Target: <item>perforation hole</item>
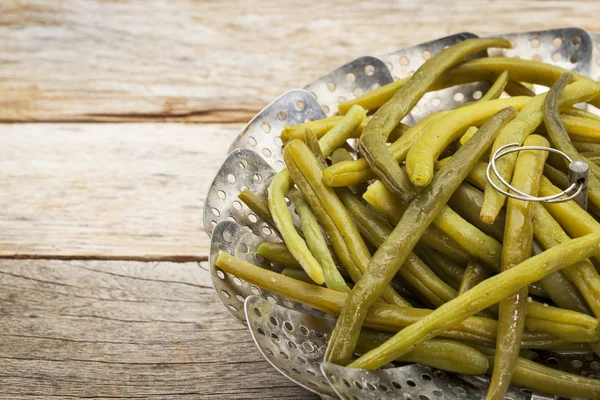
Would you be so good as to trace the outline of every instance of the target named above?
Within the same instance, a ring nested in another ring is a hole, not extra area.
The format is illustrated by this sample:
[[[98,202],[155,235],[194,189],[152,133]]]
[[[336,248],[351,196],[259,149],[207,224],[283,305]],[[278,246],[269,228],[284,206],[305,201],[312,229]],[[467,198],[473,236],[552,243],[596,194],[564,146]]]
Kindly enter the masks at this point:
[[[235,285],[236,284],[238,286],[242,286],[242,282],[239,278],[234,276],[232,279]]]
[[[262,230],[262,231],[265,235],[269,235],[273,232],[272,231],[269,227],[265,226],[263,226],[261,230]]]
[[[579,60],[578,56],[574,55],[570,57],[570,62],[574,64],[576,64]]]
[[[350,387],[351,387],[351,384],[345,379],[343,379],[342,382],[343,382],[345,386]]]
[[[380,390],[385,391],[383,392],[387,392],[390,389],[387,386],[381,383],[378,386]]]
[[[431,58],[432,54],[429,50],[424,50],[426,51],[423,51],[422,55],[424,60],[427,60]]]
[[[421,378],[423,379],[421,380],[427,381],[431,381],[432,379],[432,377],[430,375],[426,374],[422,374]]]
[[[453,99],[457,102],[462,102],[464,99],[464,94],[460,92],[458,92],[454,94]]]
[[[419,395],[419,399],[422,400],[430,400],[428,396],[424,395]]]
[[[255,182],[260,183],[262,180],[262,176],[259,174],[254,174],[252,178]]]
[[[335,91],[336,87],[336,86],[333,82],[329,82],[327,85],[328,90],[332,92]]]
[[[561,46],[562,42],[561,38],[557,37],[555,37],[552,41],[552,45],[557,48]]]
[[[340,103],[340,104],[345,102],[348,100],[345,97],[341,96],[336,100]]]
[[[472,96],[474,100],[480,100],[483,95],[482,91],[476,90],[478,91],[473,92]]]
[[[250,289],[251,293],[256,294],[254,295],[259,295],[261,293],[261,289],[255,286],[251,286]]]
[[[284,112],[282,111],[278,113],[278,119],[283,122],[287,120],[287,114]]]
[[[357,87],[358,88],[355,88],[353,92],[356,97],[358,97],[362,95],[363,94],[363,90],[361,88]]]
[[[304,342],[303,345],[304,350],[309,353],[314,351],[315,349],[313,345],[309,342]]]
[[[416,383],[415,382],[411,380],[407,380],[406,382],[408,386],[412,387],[416,387]]]
[[[301,357],[297,357],[297,361],[301,364],[306,365],[307,363],[307,361],[305,359]]]
[[[395,381],[393,381],[392,384],[393,387],[397,389],[401,389],[402,387],[403,386],[399,383]]]
[[[291,322],[287,321],[285,321],[283,325],[286,330],[290,332],[294,331],[293,330],[293,326]]]
[[[275,304],[277,303],[277,299],[274,297],[270,295],[268,297],[267,295],[267,299],[271,304]]]
[[[224,240],[227,242],[231,242],[232,238],[232,234],[228,231],[224,231],[222,235]]]
[[[289,357],[286,353],[282,352],[280,352],[280,356],[285,359],[288,360],[289,358]]]
[[[221,200],[225,200],[226,198],[227,197],[225,192],[221,190],[220,189],[217,193],[217,195]]]
[[[279,340],[279,336],[275,333],[271,333],[271,337],[273,341],[278,342]]]
[[[379,88],[381,86],[377,83],[376,83],[372,85],[371,88],[373,90],[375,90]]]
[[[284,306],[290,309],[293,309],[294,308],[294,304],[290,301],[288,300],[284,300],[283,305],[284,303]]]
[[[539,47],[541,43],[539,38],[532,38],[530,41],[530,43],[531,47],[536,48],[538,48]]]
[[[249,214],[248,217],[249,221],[252,223],[256,223],[258,221],[257,217],[253,214]]]
[[[247,245],[243,243],[240,243],[239,248],[242,253],[248,253],[249,250]]]
[[[229,306],[228,304],[228,308],[232,311],[235,312],[239,311],[237,309],[237,307],[234,307],[236,306],[230,304]]]
[[[217,275],[219,279],[223,280],[225,279],[225,275],[223,271],[221,270],[217,270],[216,272],[216,276]]]
[[[237,201],[235,201],[233,202],[233,206],[237,211],[238,209],[238,211],[242,209],[242,205],[241,202]]]
[[[574,36],[571,41],[574,46],[577,46],[581,44],[582,40],[580,36]]]
[[[265,122],[263,122],[261,126],[262,129],[264,133],[270,133],[271,129],[271,126]]]
[[[409,59],[405,56],[400,57],[400,61],[399,59],[401,65],[405,66],[409,64]]]
[[[319,330],[314,330],[313,332],[314,336],[320,339],[324,338],[324,336],[325,336],[323,332]]]
[[[346,80],[351,83],[356,81],[356,76],[352,73],[348,73],[346,76]]]
[[[215,217],[220,217],[220,212],[219,210],[215,208],[211,208],[211,211]]]
[[[257,327],[257,331],[260,335],[265,336],[265,333],[263,329],[259,327],[258,329]],[[269,350],[269,351],[271,350],[267,349],[265,350]],[[271,354],[272,356],[272,353]]]
[[[440,99],[436,97],[432,101],[433,106],[435,107],[439,107],[441,104],[441,99]]]
[[[458,395],[460,396],[465,394],[466,393],[465,389],[459,386],[455,386],[455,387],[451,389]]]
[[[539,55],[534,55],[532,58],[533,61],[542,62],[543,60],[541,56]]]
[[[580,360],[572,360],[570,364],[571,364],[572,367],[577,368],[581,368],[583,364]]]
[[[437,389],[432,391],[433,394],[438,397],[442,397],[443,396],[443,392]]]
[[[309,334],[309,330],[304,326],[300,326],[299,328],[301,333],[306,336],[310,335]]]
[[[280,169],[281,169],[285,167],[285,163],[283,161],[279,160],[277,160],[276,163],[277,168]]]
[[[271,357],[275,356],[274,355],[273,353],[270,349],[266,348],[268,349],[265,349],[265,353],[266,353]],[[264,332],[263,333],[264,335]]]
[[[226,298],[230,298],[230,296],[228,292],[224,290],[221,290],[221,294]]]
[[[245,299],[244,297],[239,294],[238,294],[235,296],[238,301],[243,303]]]
[[[363,390],[363,387],[361,383],[357,381],[355,381],[354,384],[357,389],[362,390]]]
[[[256,146],[257,144],[257,142],[255,138],[250,136],[248,140],[251,146]]]
[[[232,174],[228,174],[227,177],[227,179],[230,184],[234,184],[236,181],[236,177]]]
[[[547,359],[547,363],[551,365],[555,365],[558,364],[558,359],[554,357],[551,357]]]
[[[311,376],[315,377],[316,375],[316,373],[311,370],[306,370],[307,373]]]
[[[215,220],[211,220],[211,222],[209,224],[209,229],[212,230],[214,229],[217,223]]]
[[[274,138],[274,143],[278,146],[280,147],[283,146],[283,142],[280,136],[276,136],[278,137]]]
[[[297,100],[299,101],[296,101],[295,106],[298,111],[302,111],[303,110],[305,106],[303,102],[301,100]]]
[[[326,113],[326,114],[330,112],[330,108],[326,105],[322,105],[321,107],[324,113]]]
[[[560,61],[562,57],[560,53],[557,52],[552,55],[552,60],[556,62]]]
[[[287,344],[289,348],[293,349],[297,349],[297,344],[292,341],[288,341]]]
[[[263,148],[262,151],[263,155],[267,157],[270,157],[272,153],[271,152],[269,149],[265,148]]]

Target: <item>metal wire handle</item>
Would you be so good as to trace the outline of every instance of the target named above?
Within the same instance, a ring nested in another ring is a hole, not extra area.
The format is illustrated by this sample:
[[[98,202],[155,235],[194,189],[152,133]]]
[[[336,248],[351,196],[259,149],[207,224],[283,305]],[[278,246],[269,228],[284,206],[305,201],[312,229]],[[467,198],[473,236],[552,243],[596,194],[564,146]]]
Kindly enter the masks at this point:
[[[553,203],[562,203],[574,199],[585,209],[587,205],[587,178],[589,168],[587,164],[579,161],[574,161],[566,154],[558,149],[542,146],[521,146],[517,143],[510,143],[497,149],[493,154],[486,170],[486,176],[488,181],[495,190],[509,197],[520,200]],[[569,176],[570,186],[564,190],[556,194],[550,196],[540,197],[532,196],[517,189],[510,185],[500,174],[496,167],[495,162],[502,157],[514,152],[524,151],[522,150],[536,150],[552,152],[560,155],[569,161]],[[503,189],[496,184],[491,177],[490,170],[492,169],[497,179],[511,191],[515,192],[515,194]]]

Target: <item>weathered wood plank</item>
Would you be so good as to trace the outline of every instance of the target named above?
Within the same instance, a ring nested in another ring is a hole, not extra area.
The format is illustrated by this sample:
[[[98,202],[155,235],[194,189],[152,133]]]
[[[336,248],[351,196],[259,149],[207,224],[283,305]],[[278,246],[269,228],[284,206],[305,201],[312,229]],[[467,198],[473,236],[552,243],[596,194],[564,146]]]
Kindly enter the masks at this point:
[[[230,399],[288,398],[293,399],[316,398],[277,373],[260,355],[245,327],[232,319],[219,303],[210,284],[209,274],[194,263],[152,263],[104,261],[0,260],[0,399],[67,398]]]
[[[207,189],[225,157],[227,148],[240,129],[241,125],[131,124],[0,124],[0,257],[37,257],[188,260],[206,258],[209,241],[202,227],[202,209]]]
[[[245,122],[275,97],[292,88],[301,87],[327,72],[361,55],[375,55],[463,30],[484,33],[546,29],[558,26],[578,26],[599,31],[600,3],[593,1],[534,1],[430,0],[426,2],[385,0],[359,3],[347,0],[308,3],[298,0],[243,1],[139,0],[128,1],[72,0],[53,2],[41,0],[0,1],[0,121],[116,121],[178,120],[212,122]]]

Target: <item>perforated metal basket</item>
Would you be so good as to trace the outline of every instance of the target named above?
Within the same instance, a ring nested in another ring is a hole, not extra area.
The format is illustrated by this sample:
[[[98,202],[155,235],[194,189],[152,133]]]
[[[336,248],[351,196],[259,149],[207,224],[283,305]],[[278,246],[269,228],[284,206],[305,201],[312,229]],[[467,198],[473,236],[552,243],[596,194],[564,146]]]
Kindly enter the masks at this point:
[[[261,353],[281,373],[299,385],[325,398],[358,399],[412,399],[429,400],[445,398],[484,399],[488,381],[485,376],[461,376],[419,365],[393,366],[376,371],[355,370],[323,362],[323,354],[330,334],[335,324],[335,319],[309,307],[252,285],[217,268],[215,263],[218,252],[222,250],[241,259],[270,270],[280,271],[282,267],[257,256],[256,251],[262,241],[281,241],[269,224],[251,211],[236,196],[246,188],[258,194],[265,194],[272,177],[284,167],[280,134],[284,126],[320,119],[336,114],[337,104],[409,75],[428,59],[446,47],[476,35],[465,32],[375,57],[362,57],[348,63],[300,89],[290,90],[272,102],[249,122],[230,146],[227,158],[217,174],[207,194],[204,210],[204,227],[211,239],[210,270],[215,290],[220,300],[235,319],[247,324]],[[491,49],[489,55],[539,60],[600,80],[600,36],[577,27],[544,31],[493,35],[508,38],[513,44],[513,49]],[[463,103],[479,99],[489,87],[489,83],[472,83],[429,93],[422,98],[404,122],[411,124],[434,112],[455,107]],[[536,361],[589,377],[600,375],[600,363],[594,355],[557,353],[544,356]],[[554,399],[553,395],[534,392],[513,387],[507,394],[508,399]],[[534,87],[537,93],[545,88]],[[592,112],[599,111],[590,106]]]

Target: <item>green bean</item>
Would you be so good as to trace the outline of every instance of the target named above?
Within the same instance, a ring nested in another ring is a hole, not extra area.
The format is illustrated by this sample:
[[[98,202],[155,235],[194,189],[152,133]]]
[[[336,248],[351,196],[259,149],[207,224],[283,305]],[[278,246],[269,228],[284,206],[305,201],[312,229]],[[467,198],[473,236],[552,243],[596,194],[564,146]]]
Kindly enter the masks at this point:
[[[322,169],[327,168],[327,163],[320,146],[319,141],[314,132],[310,128],[306,128],[304,137],[304,141],[315,157],[319,163]]]
[[[491,237],[499,241],[503,240],[505,220],[505,214],[503,209],[493,224],[485,224],[479,217],[484,198],[484,194],[478,189],[467,183],[462,183],[450,199],[448,205],[466,220]]]
[[[544,167],[544,176],[550,180],[553,184],[559,187],[564,190],[569,186],[568,176],[563,172],[547,163]]]
[[[411,79],[411,76],[397,80],[388,84],[366,93],[354,99],[338,104],[338,110],[341,115],[345,115],[353,105],[359,105],[368,110],[374,110],[380,107],[393,97],[392,96]]]
[[[600,277],[599,275],[589,260],[585,260],[562,270],[568,279],[574,283],[596,317],[600,317]],[[557,222],[543,206],[539,204],[535,204],[533,208],[535,222],[534,225],[534,234],[536,238],[543,247],[547,249],[569,240],[568,236]]]
[[[600,398],[600,380],[589,378],[553,369],[523,358],[518,358],[515,367],[514,373],[512,377],[512,383],[528,388],[571,398]]]
[[[299,192],[295,191],[290,196],[301,222],[302,227],[308,247],[321,266],[325,277],[325,283],[328,288],[338,291],[349,293],[350,290],[336,267],[320,227],[311,209]]]
[[[306,128],[310,128],[316,135],[319,139],[334,127],[338,123],[343,119],[343,116],[333,116],[322,119],[299,124],[291,126],[285,126],[281,134],[281,140],[285,143],[295,139],[303,139]],[[362,133],[365,126],[368,121],[365,118],[361,123],[349,136],[349,138],[358,138]]]
[[[424,260],[427,265],[429,265],[436,275],[442,278],[442,280],[455,289],[458,290],[462,281],[465,272],[465,268],[444,257],[439,253],[425,245],[419,243],[415,248],[415,253]]]
[[[339,318],[326,351],[326,360],[339,364],[346,363],[352,354],[367,309],[380,295],[404,262],[409,253],[415,246],[427,227],[444,207],[449,198],[490,145],[499,129],[515,116],[516,112],[515,108],[507,108],[488,120],[481,128],[478,135],[461,147],[447,164],[436,175],[431,185],[424,189],[408,207],[401,220],[392,233],[374,255],[366,271],[351,292]]]
[[[532,98],[515,119],[504,128],[494,143],[492,152],[496,151],[502,146],[511,143],[517,143],[521,145],[524,141],[543,121],[544,105],[547,94],[543,93]],[[598,86],[590,84],[588,80],[575,82],[567,87],[557,103],[562,108],[570,106],[577,102],[589,100],[597,95]],[[506,197],[488,184],[485,190],[485,199],[480,218],[487,223],[492,223],[504,203]],[[517,155],[516,153],[511,153],[497,160],[496,165],[500,174],[505,180],[509,181],[513,173]],[[505,189],[504,185],[494,176],[491,176],[495,183]]]
[[[361,137],[360,146],[367,161],[383,183],[396,195],[406,201],[412,200],[417,193],[407,177],[387,148],[386,143],[388,137],[393,128],[405,117],[416,104],[427,90],[445,70],[455,65],[465,58],[489,47],[511,47],[510,42],[504,39],[495,38],[487,39],[469,39],[447,48],[425,62],[403,86],[394,94],[390,100],[380,107],[366,127]]]
[[[377,176],[371,169],[365,158],[356,160],[332,165],[324,171],[323,178],[326,185],[335,187],[350,186],[365,182]],[[450,111],[442,111],[426,117],[410,128],[393,143],[389,146],[389,150],[392,154],[395,160],[400,164],[404,160],[410,148],[420,137],[427,128],[437,120],[447,114]]]
[[[561,111],[561,115],[566,116],[564,115],[570,116],[577,117],[597,122],[600,122],[600,116],[597,115],[589,111],[575,107],[570,107],[572,108],[568,108]]]
[[[600,121],[582,117],[569,115],[561,114],[560,118],[571,140],[583,143],[600,143]]]
[[[293,267],[301,267],[299,263],[289,251],[286,245],[282,243],[263,242],[257,250],[257,254],[265,258],[270,261],[280,264]]]
[[[511,96],[526,96],[533,97],[537,94],[530,89],[524,85],[518,82],[513,81],[509,81],[506,86],[505,88],[505,92],[509,94]]]
[[[499,98],[503,92],[508,83],[508,71],[504,71],[497,77],[493,84],[487,92],[481,98],[478,102],[482,102],[491,100]]]
[[[315,283],[320,284],[324,283],[325,279],[322,268],[310,251],[305,241],[297,232],[292,220],[291,214],[285,201],[285,198],[292,185],[292,179],[287,169],[283,169],[273,178],[269,187],[268,205],[275,224],[288,249],[302,267]]]
[[[579,153],[589,162],[591,162],[597,165],[599,165],[600,163],[600,152],[586,152],[582,153]]]
[[[466,292],[484,280],[489,276],[485,269],[478,261],[474,260],[470,260],[468,264],[459,287],[458,294],[462,294]]]
[[[428,185],[433,177],[435,161],[450,144],[457,139],[471,126],[477,126],[484,122],[494,114],[507,107],[513,107],[517,109],[521,109],[532,100],[528,97],[514,97],[492,100],[482,103],[475,103],[451,111],[431,125],[414,144],[406,154],[406,169],[411,180],[416,186],[423,187]]]
[[[501,244],[498,241],[484,233],[475,226],[464,219],[451,208],[446,205],[434,220],[433,224],[460,245],[463,250],[467,252],[470,256],[480,259],[494,268],[499,271],[500,265]],[[378,180],[368,188],[364,196],[367,200],[372,199],[374,203],[384,204],[375,208],[384,207],[391,215],[401,216],[409,204],[404,204],[390,193]],[[427,235],[428,231],[424,234]]]
[[[340,260],[351,276],[353,281],[357,282],[368,266],[371,256],[356,226],[342,203],[332,188],[325,186],[322,182],[322,172],[317,160],[303,141],[295,140],[288,143],[284,149],[284,159],[295,182],[326,232]],[[408,306],[407,302],[394,292],[392,288],[386,285],[382,294],[385,300],[399,305]]]
[[[282,270],[281,274],[287,277],[308,283],[313,283],[312,279],[302,269],[300,269],[292,267],[287,267]]]
[[[375,181],[367,190],[362,197],[389,221],[395,226],[400,220],[406,208],[406,204],[398,202],[398,199],[389,192],[380,181]],[[452,261],[460,265],[466,265],[469,258],[468,254],[452,238],[435,226],[429,226],[419,241],[436,250]]]
[[[270,214],[267,201],[248,189],[244,189],[243,191],[238,194],[238,198],[243,202],[260,218],[267,223],[273,227],[275,226]]]
[[[511,378],[520,349],[521,336],[525,326],[525,319],[527,308],[528,289],[526,285],[516,292],[501,300],[499,304],[499,323],[498,340],[496,346],[496,354],[491,382],[486,396],[488,400],[502,400],[506,391],[510,385]],[[529,258],[532,252],[533,230],[533,215],[531,211],[532,202],[509,198],[507,208],[505,230],[502,251],[502,271],[508,270]],[[529,195],[537,196],[547,152],[533,151],[524,151],[519,153],[515,166],[516,171],[512,178],[511,185],[517,189]],[[531,135],[525,141],[525,146],[549,146],[548,140],[538,135]]]
[[[590,143],[583,143],[575,141],[572,142],[576,150],[582,153],[585,152],[599,152],[600,150],[600,144]]]
[[[466,374],[483,374],[489,369],[489,363],[487,357],[477,350],[472,347],[465,344],[450,340],[442,339],[434,339],[416,347],[411,351],[395,361],[417,363],[429,366],[451,372]],[[390,334],[376,331],[368,329],[364,329],[361,333],[357,346],[358,352],[366,352],[380,345],[389,339]]]
[[[561,74],[573,72],[553,65],[535,61],[516,58],[502,57],[485,57],[467,61],[453,68],[446,73],[431,87],[435,90],[459,84],[477,81],[491,81],[504,71],[508,71],[510,80],[513,81],[533,83],[549,87],[553,85]],[[600,84],[583,75],[573,73],[575,81],[587,81],[589,85],[596,86],[600,91]],[[600,98],[594,98],[590,103],[598,107],[600,104]]]
[[[597,254],[600,250],[600,233],[594,233],[581,238],[573,239],[552,248],[486,280],[464,294],[441,306],[426,317],[405,328],[382,346],[365,354],[349,365],[354,368],[375,369],[399,357],[411,349],[414,345],[430,339],[438,335],[440,331],[455,325],[467,317],[484,309],[510,295],[520,288],[538,280],[551,273]],[[349,297],[353,294],[360,283],[355,286]]]
[[[308,284],[253,265],[238,259],[224,252],[220,252],[216,263],[217,267],[252,284],[295,301],[302,303],[334,316],[338,316],[347,298],[347,294],[312,284]],[[369,308],[365,321],[365,327],[391,332],[396,332],[414,323],[433,312],[432,310],[404,307],[376,302]],[[486,318],[476,317],[469,317],[461,323],[443,332],[439,336],[460,340],[475,341],[483,344],[492,345],[496,339],[497,329],[497,321]],[[568,346],[567,342],[553,337],[555,329],[551,329],[552,334],[542,333],[524,332],[522,348],[545,349]]]

